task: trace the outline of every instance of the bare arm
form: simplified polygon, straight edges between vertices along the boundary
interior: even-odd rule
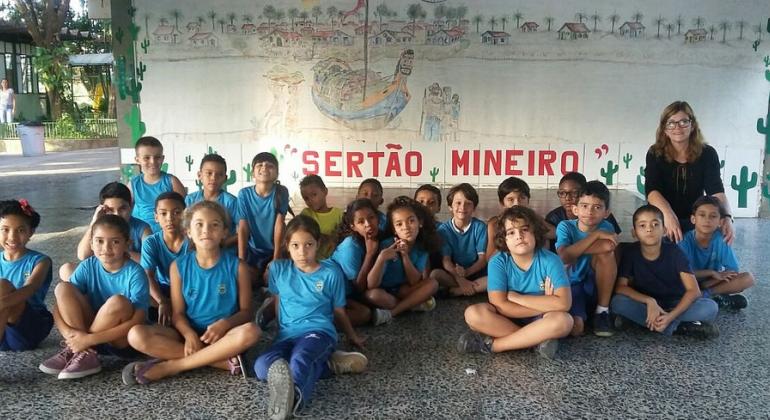
[[[613,250],[617,239],[616,235],[597,230],[571,245],[558,248],[557,253],[565,264],[572,264],[583,254],[603,253]],[[599,247],[593,247],[598,241],[607,242]]]
[[[177,177],[173,175],[170,175],[171,179],[172,189],[173,191],[179,193],[184,198],[187,194],[187,190]]]
[[[615,293],[624,295],[640,303],[647,304],[651,301],[655,302],[655,299],[636,290],[629,286],[629,279],[625,277],[618,277]]]
[[[251,321],[253,316],[252,299],[252,292],[251,283],[249,277],[249,266],[244,262],[240,260],[238,268],[238,280],[237,278],[238,294],[239,310],[227,319],[230,327],[229,329],[234,327]]]
[[[285,227],[284,220],[285,222],[285,216],[279,213],[276,216],[274,228],[274,233],[273,242],[274,248],[273,259],[275,260],[280,258],[281,249],[280,245],[282,241]]]
[[[46,279],[47,274],[51,266],[51,262],[50,258],[44,258],[37,263],[34,267],[31,274],[27,278],[23,286],[4,296],[0,296],[0,312],[6,309],[14,307],[24,302],[32,296],[42,286]]]
[[[191,326],[186,316],[186,305],[182,291],[182,280],[180,276],[176,262],[172,262],[170,269],[171,297],[172,313],[172,324],[177,331],[186,339],[198,339],[198,334]]]
[[[510,318],[526,318],[539,315],[543,313],[543,311],[538,311],[510,301],[508,298],[508,292],[498,291],[489,291],[488,294],[490,304],[491,304],[503,315]]]
[[[363,344],[363,340],[359,337],[355,331],[344,307],[334,308],[334,315],[337,325],[339,325],[349,340],[354,343],[359,343]]]
[[[509,301],[530,309],[541,312],[565,312],[570,310],[572,302],[571,297],[571,291],[569,287],[562,287],[554,290],[554,295],[527,295],[510,292],[506,295]]]
[[[487,264],[487,259],[486,254],[478,254],[478,258],[476,262],[469,267],[465,269],[466,276],[470,276],[480,271],[485,268],[486,268]]]
[[[245,261],[248,255],[248,244],[250,236],[250,229],[248,223],[245,219],[241,219],[238,226],[237,231],[238,251],[238,255],[241,260]]]
[[[368,281],[368,273],[370,273],[372,269],[376,259],[377,247],[378,243],[374,240],[369,239],[365,239],[367,248],[365,256],[354,283],[355,288],[359,291],[363,291],[367,289]]]
[[[725,241],[728,245],[732,245],[734,238],[734,234],[733,221],[731,217],[727,217],[723,219],[721,229]],[[725,210],[726,214],[732,214],[729,201],[724,193],[717,193],[712,195],[719,200]]]
[[[391,245],[380,252],[367,276],[367,289],[374,289],[380,287],[384,273],[385,264],[390,260],[397,257],[396,242]]]
[[[406,279],[408,284],[413,285],[419,283],[423,278],[423,274],[416,268],[412,262],[408,252],[403,252],[401,255]]]
[[[672,241],[679,242],[682,240],[683,236],[677,215],[676,215],[667,199],[657,190],[652,191],[648,192],[647,197],[649,203],[659,208],[663,214],[664,218],[664,226],[666,230],[666,234]]]
[[[702,296],[702,295],[695,277],[692,273],[681,272],[680,275],[681,280],[685,288],[685,292],[677,305],[669,312],[670,316],[674,319],[681,315],[693,302]]]

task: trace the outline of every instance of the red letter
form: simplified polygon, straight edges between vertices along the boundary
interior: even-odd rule
[[[376,177],[379,176],[379,159],[383,157],[384,157],[384,152],[367,152],[368,157],[372,159],[372,177]]]
[[[355,172],[355,176],[360,178],[362,175],[360,168],[360,164],[364,161],[364,156],[362,152],[347,152],[347,177],[354,177],[353,172]]]
[[[480,157],[481,155],[480,150],[473,150],[472,155],[473,153],[473,165],[474,163],[473,171],[473,175],[478,176],[481,168],[480,161]]]
[[[552,150],[541,150],[539,153],[539,169],[538,174],[542,176],[546,174],[549,175],[554,175],[552,163],[556,161],[556,152]]]
[[[303,174],[305,175],[314,174],[318,174],[319,169],[317,160],[318,156],[318,152],[312,151],[304,151],[302,157],[303,164],[311,166],[303,166]]]
[[[452,171],[452,175],[454,176],[458,175],[458,169],[464,168],[464,175],[469,175],[469,154],[467,150],[463,151],[461,157],[457,150],[452,150],[452,157],[451,161]]]
[[[563,175],[569,172],[574,172],[578,171],[578,164],[579,156],[576,151],[567,151],[562,154],[561,159],[561,171]],[[570,157],[572,161],[572,167],[570,168],[567,167],[567,158]]]
[[[491,175],[490,167],[494,171],[494,175],[500,175],[502,155],[502,150],[496,150],[494,151],[490,150],[486,150],[484,154],[484,160],[483,175],[487,176]]]
[[[325,157],[325,176],[342,176],[342,171],[333,169],[337,166],[337,162],[332,160],[334,158],[342,158],[342,152],[338,151],[327,151]]]
[[[395,171],[395,176],[401,176],[401,171],[399,157],[397,152],[391,152],[389,155],[388,162],[386,167],[385,176],[388,177]]]
[[[535,152],[534,150],[530,150],[529,152],[528,150],[528,161],[527,174],[530,176],[534,176],[535,172]]]
[[[406,175],[411,176],[419,176],[422,171],[422,156],[420,152],[415,151],[411,151],[406,153],[405,158],[405,169]],[[412,160],[415,163],[412,166]]]
[[[516,168],[517,164],[516,156],[523,156],[523,151],[519,149],[510,149],[506,151],[505,174],[509,176],[518,176],[522,175],[522,171]]]

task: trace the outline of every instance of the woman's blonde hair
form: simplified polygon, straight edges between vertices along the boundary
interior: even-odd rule
[[[684,101],[675,101],[666,107],[662,112],[656,134],[656,139],[655,143],[652,147],[654,154],[659,157],[662,156],[668,163],[674,160],[676,153],[670,140],[666,133],[666,125],[669,119],[675,114],[679,112],[684,112],[691,121],[691,132],[689,137],[687,155],[687,162],[693,162],[701,156],[705,142],[692,109],[688,103]]]

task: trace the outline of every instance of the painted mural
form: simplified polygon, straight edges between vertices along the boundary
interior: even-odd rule
[[[692,103],[708,142],[716,147],[723,162],[723,178],[736,215],[755,216],[766,178],[762,166],[765,143],[756,118],[767,113],[768,86],[763,76],[770,45],[769,8],[763,1],[746,1],[730,6],[719,0],[679,2],[606,0],[591,2],[547,0],[536,2],[430,0],[375,0],[191,1],[174,3],[136,0],[134,13],[136,58],[142,79],[126,80],[127,96],[143,83],[137,128],[164,141],[169,169],[191,188],[195,188],[196,161],[210,148],[223,155],[233,169],[229,183],[235,189],[249,183],[248,163],[257,151],[272,150],[281,160],[281,181],[290,186],[307,173],[319,173],[333,186],[356,186],[363,179],[374,175],[390,186],[412,186],[423,183],[452,184],[465,181],[491,188],[513,174],[540,188],[552,187],[565,171],[577,170],[612,187],[643,193],[644,154],[652,142],[660,111],[669,103],[680,98]],[[128,164],[132,152],[127,148],[122,159]]]

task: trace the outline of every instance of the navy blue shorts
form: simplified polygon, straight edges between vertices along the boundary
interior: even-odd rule
[[[245,261],[249,266],[257,269],[259,276],[263,273],[267,265],[273,258],[274,250],[257,249],[253,248],[250,245],[247,249],[247,253]]]
[[[521,327],[525,326],[535,321],[539,320],[543,318],[543,314],[538,315],[530,317],[522,318],[511,318],[512,321],[516,324]]]
[[[466,280],[473,281],[479,279],[479,278],[487,276],[487,267],[484,267],[483,269],[474,274],[470,276],[466,276]]]
[[[44,309],[37,309],[33,308],[29,305],[25,305],[25,309],[15,324],[7,324],[4,335],[0,341],[0,351],[22,351],[34,349],[47,337],[51,330],[53,325],[53,317],[51,313]]]
[[[596,292],[595,279],[591,271],[591,275],[579,283],[571,284],[572,301],[572,305],[569,311],[570,315],[581,318],[585,321],[589,312],[592,312],[596,305]]]
[[[130,346],[130,345],[124,348],[120,348],[110,345],[112,344],[103,343],[105,344],[100,344],[94,347],[98,354],[108,356],[112,356],[117,357],[123,359],[136,359],[142,357],[141,353]]]

